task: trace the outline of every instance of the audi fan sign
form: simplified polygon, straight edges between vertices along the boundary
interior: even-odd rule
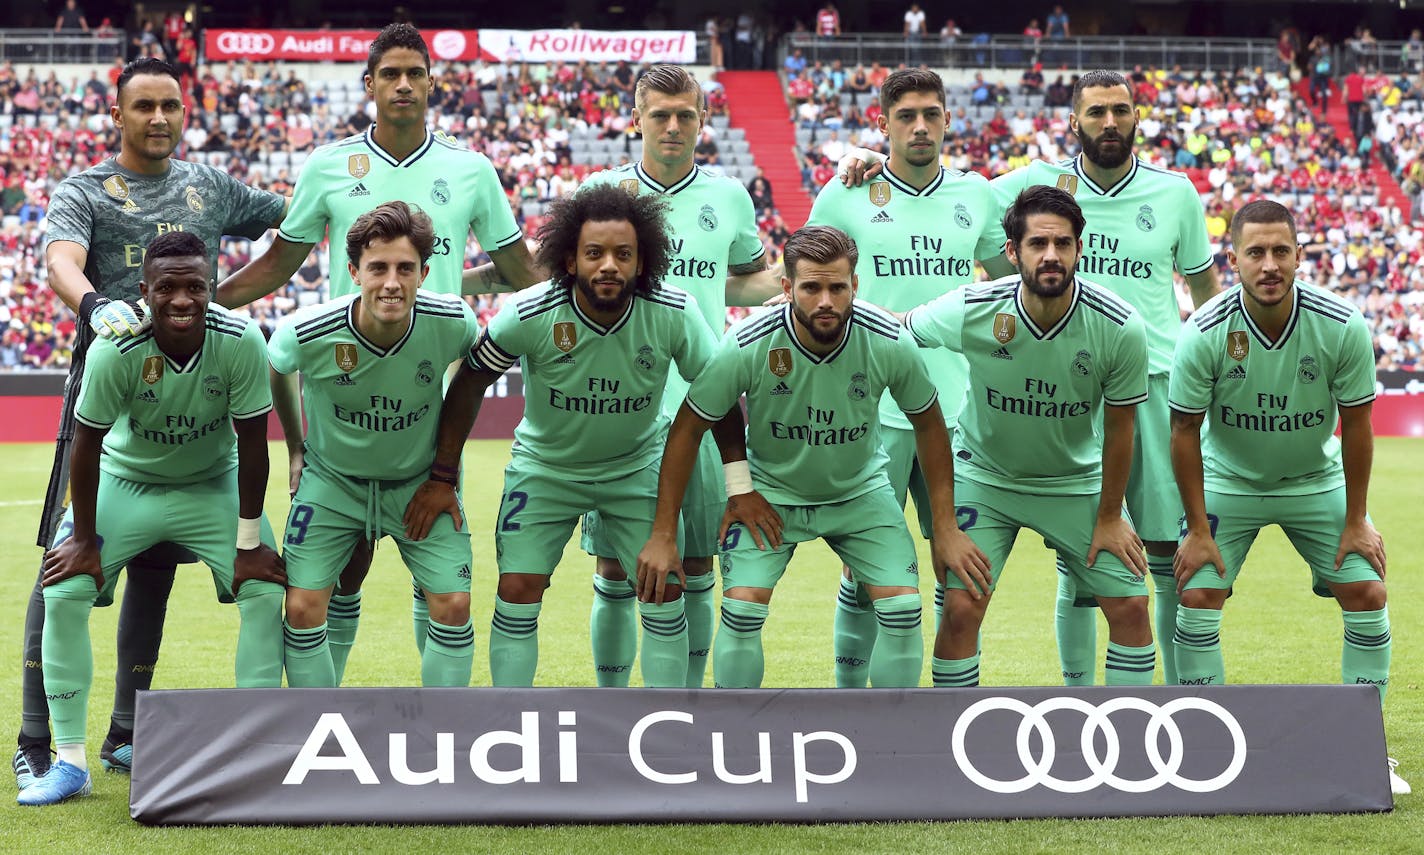
[[[366,62],[370,43],[377,37],[379,30],[250,30],[206,29],[204,39],[204,56],[209,61],[329,61]],[[422,33],[435,61],[469,61],[488,57],[479,53],[479,32],[472,30],[439,30]]]
[[[1132,816],[1381,811],[1392,808],[1378,692],[1369,686],[1229,686],[1178,688],[1036,688],[940,690],[733,690],[463,689],[193,690],[140,693],[134,739],[147,747],[134,757],[131,815],[148,824],[765,821],[819,822],[987,818]]]

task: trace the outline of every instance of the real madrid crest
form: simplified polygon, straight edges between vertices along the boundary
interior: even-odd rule
[[[1298,376],[1301,382],[1309,384],[1314,382],[1319,375],[1319,369],[1312,355],[1305,355],[1300,359],[1298,369]]]
[[[334,346],[334,361],[340,371],[348,374],[356,368],[358,363],[358,355],[356,345],[351,343],[339,343]]]
[[[1247,331],[1238,330],[1229,333],[1226,347],[1227,355],[1232,359],[1239,362],[1244,360],[1247,356],[1249,351],[1249,343]]]
[[[114,175],[104,180],[103,185],[104,189],[112,198],[122,201],[128,199],[130,192],[129,188],[124,178],[119,175]]]
[[[655,363],[652,348],[647,345],[640,346],[636,357],[635,362],[639,367],[645,370],[653,370]]]
[[[1016,316],[1012,314],[1003,312],[995,314],[993,329],[994,338],[1002,344],[1008,344],[1016,336]]]
[[[216,400],[223,396],[225,390],[220,377],[216,375],[209,375],[204,377],[203,382],[205,397],[210,400]]]
[[[847,392],[849,400],[856,401],[864,400],[868,394],[867,380],[865,374],[857,372],[852,377]]]
[[[204,203],[198,192],[193,186],[190,185],[185,188],[185,201],[188,207],[195,213],[202,214],[204,207]]]
[[[639,180],[635,178],[625,179],[619,182],[619,187],[631,196],[637,196],[640,189],[640,184]]]
[[[433,365],[430,360],[422,360],[418,366],[416,376],[416,383],[420,386],[428,386],[435,380],[435,373]]]
[[[1155,217],[1152,210],[1151,206],[1144,204],[1140,208],[1135,218],[1135,223],[1139,229],[1145,232],[1149,232],[1155,229],[1156,225]]]
[[[141,371],[141,379],[148,385],[154,385],[160,381],[163,375],[164,369],[163,357],[155,355],[146,358],[143,363]]]
[[[790,348],[779,347],[770,349],[768,356],[769,368],[770,372],[781,379],[790,374],[793,366]]]
[[[971,228],[973,223],[972,219],[966,207],[963,203],[957,203],[954,208],[953,217],[954,221],[959,228],[967,229]]]
[[[699,226],[705,231],[710,232],[716,230],[719,222],[711,205],[703,205],[699,211],[698,220]]]
[[[575,347],[577,338],[575,323],[570,322],[558,322],[553,325],[552,336],[553,343],[562,353],[568,353]]]
[[[1072,370],[1077,374],[1081,376],[1086,376],[1091,373],[1092,367],[1092,356],[1087,350],[1079,350],[1075,356],[1072,366]]]
[[[433,202],[440,205],[448,204],[451,197],[449,185],[447,181],[443,178],[437,178],[433,184],[430,195]]]
[[[1062,174],[1057,179],[1056,187],[1072,195],[1076,195],[1079,183],[1079,179],[1076,175]]]
[[[891,187],[888,182],[881,181],[872,183],[868,187],[868,191],[869,201],[877,207],[883,207],[890,201],[892,193]]]
[[[348,159],[348,172],[354,178],[358,179],[362,178],[370,172],[370,159],[368,154],[351,154]]]

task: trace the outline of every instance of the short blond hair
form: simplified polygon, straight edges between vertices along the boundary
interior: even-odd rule
[[[647,93],[651,91],[671,95],[677,95],[690,92],[695,94],[697,110],[704,109],[704,95],[699,83],[694,76],[681,66],[670,64],[656,64],[647,69],[638,79],[635,86],[635,105],[640,111],[645,109]]]

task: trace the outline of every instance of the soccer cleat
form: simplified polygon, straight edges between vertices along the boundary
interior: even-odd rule
[[[101,752],[101,765],[105,771],[123,774],[131,774],[133,751],[132,744],[126,741],[117,741],[111,736],[105,740]]]
[[[32,743],[18,746],[13,757],[13,764],[18,790],[25,790],[45,775],[51,767],[51,751],[48,745],[39,743]]]
[[[20,792],[17,798],[18,805],[39,806],[57,804],[73,797],[89,795],[92,791],[92,784],[89,771],[67,763],[62,760],[57,760],[45,775]]]
[[[1411,793],[1412,789],[1409,783],[1399,776],[1395,770],[1398,765],[1398,761],[1393,758],[1388,758],[1388,767],[1391,790],[1392,795],[1406,795]]]

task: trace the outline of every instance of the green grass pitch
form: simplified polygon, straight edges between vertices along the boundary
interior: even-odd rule
[[[52,808],[20,809],[7,794],[0,808],[0,851],[97,853],[157,850],[168,852],[541,851],[698,852],[1070,852],[1424,852],[1424,795],[1402,796],[1393,815],[1254,817],[825,825],[686,825],[581,827],[380,827],[148,829],[127,819],[127,778],[96,772],[94,797]],[[1308,593],[1308,572],[1278,530],[1271,529],[1258,540],[1228,608],[1223,633],[1232,682],[1336,682],[1342,631],[1336,607]],[[1384,438],[1377,446],[1370,508],[1388,544],[1394,657],[1385,721],[1391,752],[1415,787],[1424,787],[1424,696],[1419,687],[1424,640],[1413,634],[1424,616],[1424,586],[1417,567],[1424,545],[1418,473],[1424,470],[1424,441]],[[0,639],[9,667],[0,668],[0,734],[7,740],[18,730],[20,629],[41,553],[32,542],[52,450],[37,444],[0,445],[0,470],[8,474],[0,497],[3,570],[0,574],[0,602],[6,603]],[[1057,664],[1052,633],[1053,564],[1037,537],[1021,537],[984,629],[984,685],[1055,684]],[[768,686],[823,686],[831,684],[831,626],[838,562],[822,544],[801,548],[777,592],[765,633]],[[217,687],[229,685],[237,609],[216,605],[205,569],[190,565],[181,570],[169,611],[163,657],[154,687]],[[380,546],[366,589],[361,628],[346,676],[349,686],[416,685],[420,669],[411,637],[409,579],[390,540]],[[546,599],[540,630],[543,652],[537,680],[540,685],[591,685],[592,670],[587,638],[591,564],[573,539]],[[473,685],[488,685],[487,648],[494,579],[492,532],[508,442],[471,442],[465,458],[466,505],[475,536],[474,618],[478,640]],[[94,611],[96,678],[90,709],[90,753],[96,759],[111,704],[115,608]],[[275,443],[267,514],[279,528],[286,511],[284,450]]]

